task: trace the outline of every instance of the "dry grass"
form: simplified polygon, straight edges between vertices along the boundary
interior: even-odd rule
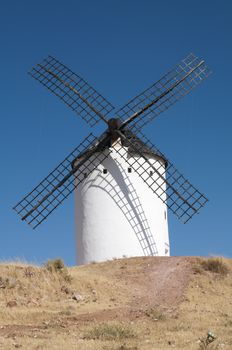
[[[215,274],[219,277],[224,277],[228,274],[229,274],[231,270],[225,258],[219,257],[201,258],[197,257],[196,259],[195,257],[195,261],[192,266],[194,273],[198,274],[202,274],[205,272],[210,272]]]
[[[146,295],[142,295],[137,282],[139,276],[143,275],[144,266],[158,265],[156,258],[138,258],[118,260],[105,263],[71,268],[67,269],[59,263],[60,269],[50,268],[17,263],[16,265],[6,263],[0,265],[0,348],[5,350],[17,348],[32,350],[59,350],[63,349],[94,350],[164,350],[173,348],[191,350],[197,350],[204,349],[200,339],[206,339],[208,331],[216,333],[216,340],[207,345],[206,349],[211,350],[221,349],[232,350],[232,304],[231,300],[232,280],[232,261],[228,259],[220,259],[219,263],[208,259],[190,259],[193,267],[199,266],[201,271],[193,275],[180,303],[174,306],[156,305]],[[226,273],[222,273],[222,266],[227,268]],[[71,278],[66,280],[67,273]]]
[[[108,322],[110,323],[105,323],[97,325],[89,329],[88,330],[85,334],[84,338],[87,339],[94,339],[120,341],[126,339],[133,338],[137,337],[131,326],[122,323],[114,322]]]
[[[219,275],[224,276],[228,274],[229,272],[229,268],[223,260],[222,258],[210,258],[201,261],[201,265],[204,270],[219,274]]]

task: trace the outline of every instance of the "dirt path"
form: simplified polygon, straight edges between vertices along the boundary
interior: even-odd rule
[[[94,321],[99,322],[113,320],[119,320],[123,321],[132,320],[144,317],[148,308],[156,308],[169,313],[174,313],[178,305],[184,298],[184,292],[191,278],[193,272],[191,266],[193,258],[173,257],[169,258],[163,257],[153,257],[149,258],[139,259],[136,263],[136,270],[133,269],[134,263],[130,267],[130,260],[123,261],[119,271],[115,273],[115,278],[126,287],[130,300],[128,304],[110,309],[105,309],[90,313],[79,314],[77,317],[71,318],[68,320],[78,324],[85,323]]]
[[[188,258],[178,257],[172,257],[170,258],[157,258],[158,260],[156,264],[151,264],[145,272],[145,277],[140,281],[142,286],[141,290],[142,294],[141,298],[147,300],[152,304],[153,303],[160,306],[160,307],[164,306],[174,306],[182,300],[184,291],[188,284],[191,277],[192,273],[191,265]]]

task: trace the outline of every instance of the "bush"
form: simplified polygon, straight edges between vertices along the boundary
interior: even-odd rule
[[[11,289],[16,287],[19,283],[16,278],[11,277],[7,278],[3,277],[0,276],[0,289]]]
[[[54,273],[59,273],[66,282],[71,282],[71,277],[62,259],[58,258],[57,259],[49,260],[44,264],[44,266],[49,272]]]
[[[201,261],[201,265],[204,270],[208,271],[222,275],[227,275],[229,271],[229,269],[225,263],[223,262],[222,258],[211,258]]]
[[[135,335],[131,328],[127,326],[120,323],[112,323],[108,324],[104,323],[97,326],[96,326],[88,331],[85,336],[85,339],[89,339],[110,340],[120,340],[124,339],[133,338],[135,337]]]
[[[206,336],[207,337],[200,338],[200,341],[199,350],[203,350],[207,349],[212,350],[217,350],[219,346],[217,345],[219,344],[211,344],[216,340],[216,336],[213,333],[209,331]]]
[[[166,316],[160,311],[158,309],[150,308],[146,310],[145,311],[145,315],[152,319],[152,320],[157,321],[162,321],[166,320]]]
[[[59,258],[53,260],[49,260],[44,264],[46,265],[44,265],[47,270],[51,272],[62,272],[62,271],[65,267],[63,260]]]

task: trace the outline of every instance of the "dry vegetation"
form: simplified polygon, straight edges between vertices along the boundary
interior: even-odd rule
[[[42,267],[24,264],[0,263],[0,348],[5,350],[18,348],[36,350],[58,349],[99,350],[143,350],[186,349],[190,350],[215,349],[232,350],[232,260],[213,258],[208,259],[180,257],[165,258],[145,257],[119,260],[104,263],[78,267],[66,268],[61,260],[50,261]]]

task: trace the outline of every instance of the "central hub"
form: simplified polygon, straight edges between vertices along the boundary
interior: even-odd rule
[[[108,120],[108,126],[110,133],[114,133],[114,131],[119,129],[122,123],[120,119],[118,118],[112,118]]]
[[[120,119],[118,118],[112,118],[108,120],[108,130],[111,136],[111,146],[117,142],[120,137],[119,136],[117,132],[119,129],[122,123]]]

